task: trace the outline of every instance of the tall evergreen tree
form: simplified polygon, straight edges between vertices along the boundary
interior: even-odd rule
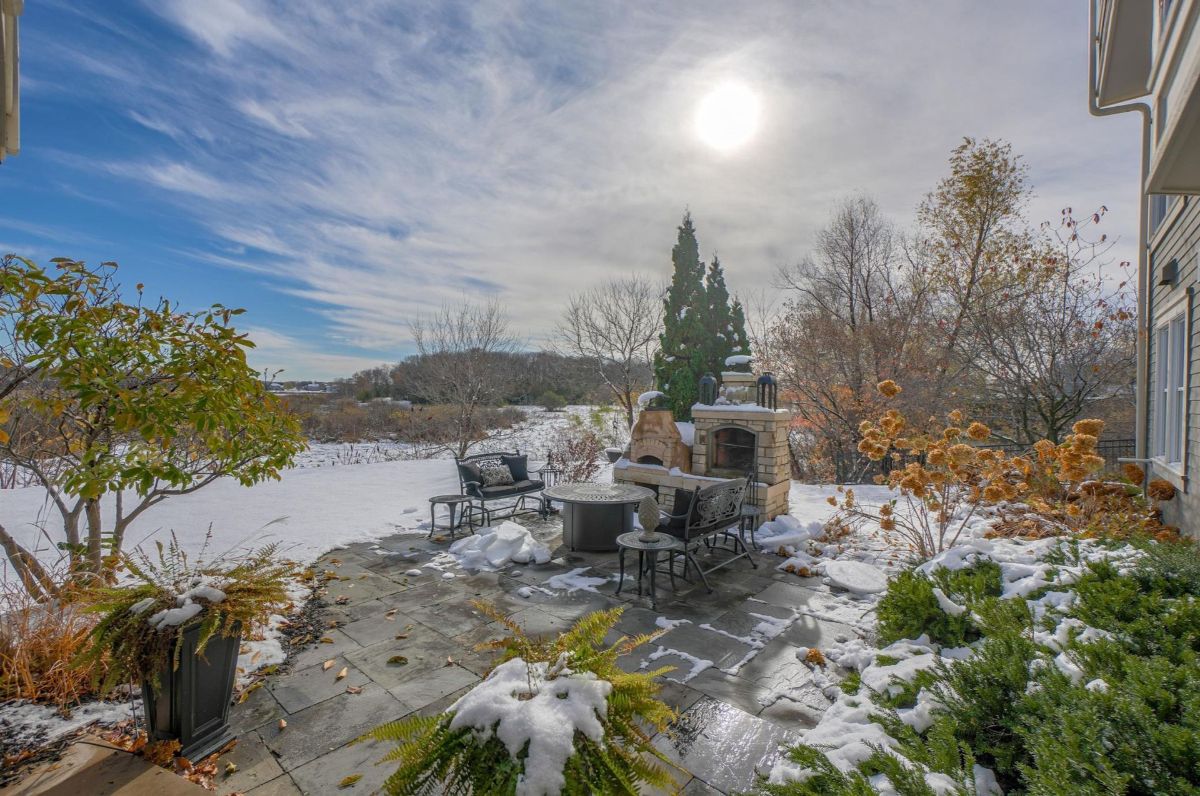
[[[740,301],[735,298],[731,307],[732,327],[732,354],[751,355],[750,343],[746,327],[745,311]],[[751,368],[747,365],[730,369],[747,371]]]
[[[664,301],[664,330],[661,336],[660,350],[655,358],[655,375],[658,387],[667,397],[666,402],[677,420],[690,420],[691,408],[698,396],[698,381],[708,368],[707,330],[704,321],[708,312],[704,281],[705,272],[698,253],[698,245],[691,217],[687,211],[678,230],[677,242],[672,251],[673,272],[672,281]]]
[[[716,375],[727,369],[725,362],[728,357],[735,353],[734,346],[735,333],[729,295],[719,258],[714,254],[712,262],[708,268],[705,280],[705,291],[706,305],[705,316],[703,320],[707,338],[705,342],[705,369]]]

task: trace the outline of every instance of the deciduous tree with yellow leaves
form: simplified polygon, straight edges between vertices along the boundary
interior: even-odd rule
[[[146,510],[171,496],[193,492],[225,476],[247,485],[276,476],[305,445],[297,422],[266,389],[245,355],[254,344],[230,322],[242,311],[217,305],[198,312],[183,311],[165,299],[145,303],[140,284],[133,302],[122,300],[114,263],[90,267],[79,261],[59,259],[47,270],[22,257],[6,256],[0,266],[0,463],[27,471],[44,489],[63,519],[59,547],[68,562],[71,579],[105,578],[114,566],[129,525]],[[0,541],[17,575],[32,595],[51,596],[60,586],[37,557],[0,526]]]

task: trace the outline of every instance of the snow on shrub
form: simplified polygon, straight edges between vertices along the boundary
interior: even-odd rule
[[[624,637],[609,647],[603,641],[620,617],[621,608],[586,615],[567,632],[547,641],[529,638],[520,627],[489,604],[475,603],[477,608],[507,627],[513,635],[491,645],[503,651],[501,661],[489,676],[440,715],[410,717],[378,727],[365,737],[399,744],[384,760],[400,763],[383,787],[388,794],[473,793],[525,796],[553,796],[557,794],[636,793],[641,785],[665,789],[675,784],[661,752],[650,743],[650,736],[668,727],[675,713],[655,697],[659,686],[653,680],[671,668],[627,674],[615,661],[654,636]]]

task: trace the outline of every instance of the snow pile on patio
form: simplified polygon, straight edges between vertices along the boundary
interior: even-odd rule
[[[488,677],[448,709],[453,715],[450,730],[470,728],[477,740],[484,741],[494,736],[502,742],[514,761],[528,746],[517,788],[518,796],[547,796],[560,793],[566,784],[562,769],[574,752],[573,739],[577,731],[597,744],[604,742],[604,730],[601,721],[607,714],[607,698],[613,686],[589,672],[573,672],[568,666],[568,655],[564,652],[553,665],[544,662],[529,664],[519,657],[498,665]]]
[[[824,532],[825,520],[804,520],[790,514],[781,514],[774,519],[763,523],[755,533],[755,542],[759,549],[765,552],[775,552],[783,547],[791,554],[811,540],[819,539]],[[824,513],[828,514],[828,506]]]
[[[474,570],[497,571],[513,563],[524,564],[532,563],[543,564],[550,560],[550,550],[544,545],[535,540],[528,529],[512,521],[504,521],[499,526],[484,528],[477,534],[460,539],[451,545],[449,552],[463,569]]]

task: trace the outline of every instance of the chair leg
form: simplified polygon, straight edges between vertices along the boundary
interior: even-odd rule
[[[685,553],[686,558],[690,560],[692,564],[696,569],[706,589],[707,593],[712,594],[713,590],[707,579],[704,571],[695,560],[690,551]]]
[[[757,564],[753,557],[752,551],[745,545],[744,531],[740,529],[737,537],[738,541],[751,564],[753,569],[757,569]]]
[[[619,577],[618,586],[615,592],[615,595],[619,595],[624,584],[625,568],[625,554],[626,550],[623,546],[619,551]]]

